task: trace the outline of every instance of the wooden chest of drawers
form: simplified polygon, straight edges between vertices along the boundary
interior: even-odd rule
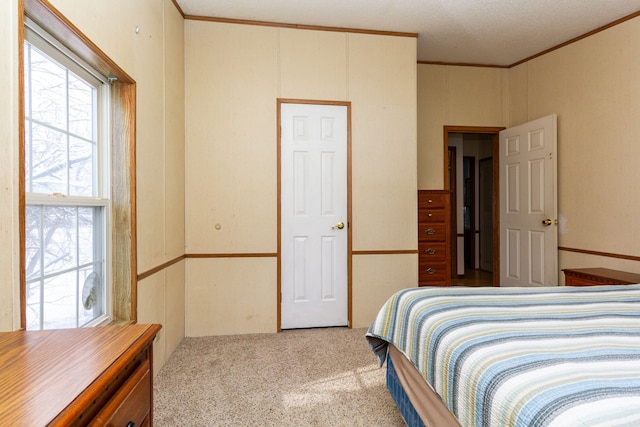
[[[603,268],[585,268],[581,269],[563,269],[565,276],[565,286],[586,286],[609,285],[623,285],[640,283],[640,274]]]
[[[418,190],[418,238],[419,260],[419,286],[450,286],[450,270],[451,266],[450,259],[450,192],[446,190]]]
[[[0,333],[0,424],[15,426],[134,426],[152,426],[152,360],[152,343],[161,325],[134,325],[39,331],[20,331]]]

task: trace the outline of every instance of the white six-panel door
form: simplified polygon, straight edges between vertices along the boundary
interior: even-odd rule
[[[558,277],[557,266],[557,169],[556,148],[557,118],[555,114],[505,130],[500,132],[500,255],[500,286],[556,286]]]
[[[347,178],[347,107],[342,105],[326,105],[281,103],[281,213],[281,329],[347,325],[348,317],[347,289],[348,285]]]

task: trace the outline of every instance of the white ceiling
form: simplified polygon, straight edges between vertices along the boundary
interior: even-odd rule
[[[185,15],[201,16],[291,24],[324,26],[383,31],[418,33],[418,60],[453,63],[510,65],[640,10],[640,2],[636,0],[176,0]]]

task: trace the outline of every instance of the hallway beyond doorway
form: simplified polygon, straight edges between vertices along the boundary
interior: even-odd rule
[[[493,273],[487,271],[476,269],[465,269],[464,278],[458,278],[452,279],[452,286],[471,286],[478,287],[489,286],[493,286]]]

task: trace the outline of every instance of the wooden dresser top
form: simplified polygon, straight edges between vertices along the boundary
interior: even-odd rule
[[[0,420],[7,425],[18,426],[46,426],[73,401],[80,402],[80,407],[93,401],[121,370],[129,362],[149,345],[161,327],[157,325],[138,324],[133,325],[39,331],[20,331],[0,333]]]
[[[567,275],[578,277],[588,278],[596,280],[610,281],[614,281],[626,284],[635,284],[640,283],[640,274],[604,268],[580,268],[576,269],[563,269],[562,271]]]

